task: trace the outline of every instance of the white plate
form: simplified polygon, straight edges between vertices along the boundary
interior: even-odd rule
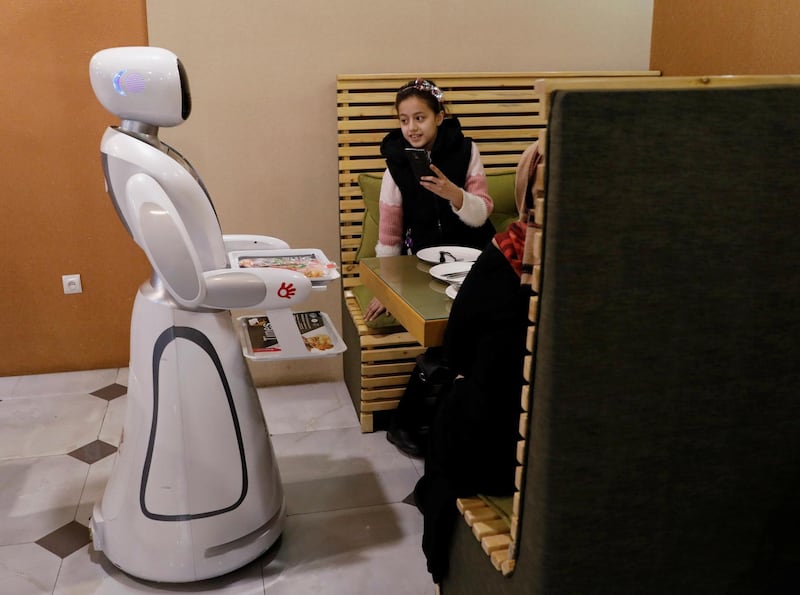
[[[445,293],[449,298],[454,299],[455,299],[458,292],[460,286],[452,285],[448,285],[447,289],[446,289]]]
[[[460,261],[471,262],[476,261],[481,252],[480,250],[468,247],[452,246],[437,246],[423,249],[417,252],[418,258],[427,262],[436,264],[440,263],[441,252],[445,252],[445,263]]]
[[[430,274],[435,278],[449,284],[461,284],[466,276],[466,274],[473,266],[474,262],[454,262],[441,264],[431,267]]]

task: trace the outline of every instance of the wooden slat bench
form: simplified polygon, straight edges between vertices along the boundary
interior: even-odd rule
[[[405,82],[418,77],[418,73],[338,75],[337,80],[337,108],[341,269],[343,288],[343,318],[344,336],[349,348],[344,357],[344,376],[364,433],[375,430],[374,416],[395,408],[404,390],[415,359],[425,349],[401,328],[382,330],[367,327],[351,289],[359,284],[357,254],[361,245],[365,207],[358,179],[360,174],[382,175],[386,164],[379,151],[380,143],[386,133],[398,126],[394,108],[396,90]],[[431,73],[423,75],[435,81],[443,91],[448,112],[459,118],[465,133],[477,142],[487,174],[513,171],[522,153],[544,130],[545,124],[534,89],[536,79],[553,77],[622,76],[643,73],[620,72],[530,72],[526,73]]]

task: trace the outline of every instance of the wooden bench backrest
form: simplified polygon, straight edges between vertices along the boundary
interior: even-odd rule
[[[487,73],[433,73],[424,75],[435,82],[443,91],[446,108],[450,114],[458,117],[466,135],[473,138],[478,146],[487,172],[514,170],[521,154],[544,131],[546,119],[540,112],[538,96],[533,92],[536,79],[555,77],[592,77],[658,75],[656,72],[596,72]],[[360,173],[382,174],[386,164],[379,151],[380,142],[387,132],[398,127],[394,106],[396,91],[404,83],[421,75],[402,74],[373,74],[341,75],[337,76],[337,111],[340,235],[340,264],[344,290],[357,284],[357,268],[356,255],[361,241],[364,204],[358,182]]]

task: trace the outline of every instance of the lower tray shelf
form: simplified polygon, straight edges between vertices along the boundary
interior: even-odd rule
[[[318,311],[294,312],[284,310],[268,312],[260,315],[241,316],[237,318],[237,328],[244,356],[252,360],[269,360],[315,358],[334,356],[346,351],[346,345],[337,331],[326,313]]]

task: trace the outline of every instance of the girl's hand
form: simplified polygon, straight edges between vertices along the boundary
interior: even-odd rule
[[[426,189],[443,198],[451,202],[456,209],[460,209],[463,204],[463,191],[446,177],[435,165],[431,164],[431,169],[437,176],[425,176],[421,177],[420,182]]]
[[[385,312],[388,314],[385,307],[377,298],[373,298],[370,303],[369,303],[364,316],[365,321],[369,322],[377,318]]]

